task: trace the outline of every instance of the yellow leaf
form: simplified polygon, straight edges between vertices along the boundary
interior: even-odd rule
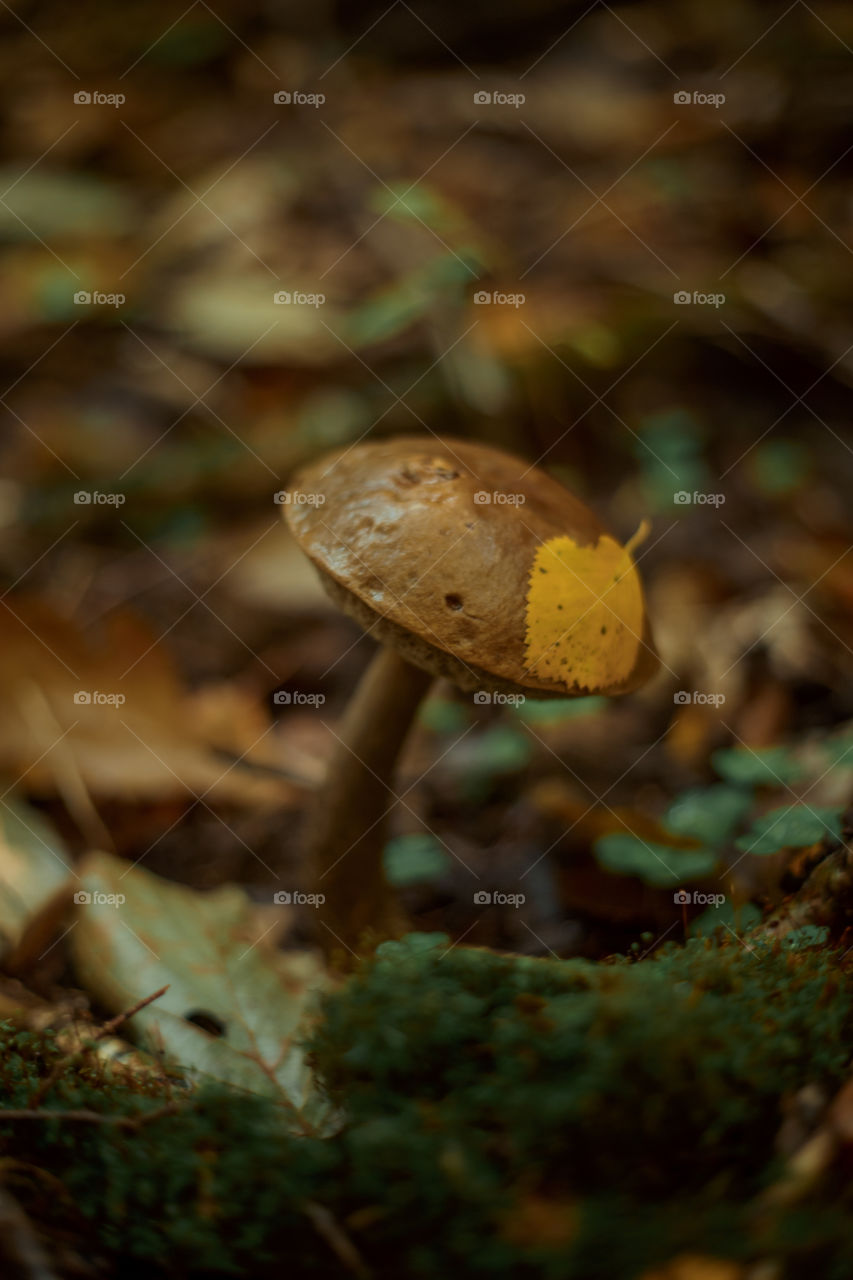
[[[567,535],[548,540],[538,548],[531,571],[526,614],[526,661],[529,672],[567,687],[593,691],[619,685],[631,675],[637,661],[643,630],[644,606],[639,577],[630,553],[649,530],[645,522],[624,548],[608,535],[602,535],[594,545],[581,545]]]

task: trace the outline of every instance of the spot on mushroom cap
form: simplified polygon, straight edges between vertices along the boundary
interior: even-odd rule
[[[628,550],[614,541],[589,509],[547,473],[497,449],[473,442],[406,437],[356,446],[308,465],[295,478],[283,513],[293,533],[340,605],[378,638],[401,649],[408,659],[469,689],[494,687],[542,697],[626,692],[644,682],[656,667],[640,584]],[[596,661],[581,658],[581,647],[594,643]],[[532,650],[528,596],[536,603]],[[622,585],[606,590],[613,575],[620,574]],[[535,573],[550,563],[556,572]]]

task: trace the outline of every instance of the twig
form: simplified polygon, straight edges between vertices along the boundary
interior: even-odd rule
[[[122,1025],[145,1007],[161,997],[169,988],[170,984],[166,984],[152,994],[142,999],[130,1008],[120,1013],[103,1025],[95,1039],[96,1041],[112,1034]]]
[[[362,1280],[368,1280],[372,1273],[361,1257],[355,1245],[346,1234],[329,1209],[314,1201],[307,1201],[301,1206],[317,1232],[328,1245],[339,1260],[354,1274]]]
[[[55,1109],[43,1108],[37,1111],[31,1108],[9,1109],[0,1108],[0,1125],[6,1121],[27,1120],[46,1120],[56,1119],[69,1122],[94,1123],[134,1130],[166,1115],[174,1114],[182,1108],[180,1103],[170,1102],[150,1111],[134,1116],[113,1115],[86,1109]]]
[[[73,1054],[68,1055],[55,1064],[48,1076],[44,1079],[30,1099],[30,1107],[34,1110],[39,1107],[44,1098],[60,1077],[71,1067],[87,1056],[99,1041],[111,1035],[115,1030],[145,1007],[163,995],[168,989],[168,984],[156,992],[146,997],[127,1010],[120,1013],[103,1025],[90,1041]]]

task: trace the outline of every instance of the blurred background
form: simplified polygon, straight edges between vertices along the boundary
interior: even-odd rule
[[[330,605],[285,529],[275,499],[298,465],[329,449],[397,434],[449,434],[504,446],[556,474],[625,541],[647,515],[653,532],[637,554],[664,666],[654,683],[633,697],[485,708],[438,684],[407,748],[387,865],[419,927],[531,954],[592,954],[678,936],[702,912],[674,901],[674,886],[724,894],[732,912],[773,902],[805,867],[736,833],[773,806],[802,801],[830,830],[853,778],[851,333],[853,13],[848,5],[639,0],[635,3],[324,3],[131,3],[118,6],[11,3],[0,13],[4,152],[0,177],[0,409],[0,789],[6,830],[24,802],[51,819],[75,854],[97,846],[197,888],[235,880],[268,902],[272,888],[302,884],[301,825],[345,704],[374,645]],[[648,851],[663,848],[680,866],[663,880]],[[524,904],[475,903],[474,891],[524,896]],[[307,928],[294,911],[291,938]]]

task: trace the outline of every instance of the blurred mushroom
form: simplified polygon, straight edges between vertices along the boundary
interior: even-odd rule
[[[444,676],[463,690],[517,694],[542,698],[626,693],[642,684],[658,668],[638,580],[627,550],[617,545],[589,509],[546,473],[494,448],[472,442],[402,438],[356,446],[306,467],[295,477],[283,510],[292,533],[316,567],[331,598],[381,644],[346,712],[308,836],[314,887],[325,894],[321,946],[357,945],[368,930],[385,937],[404,927],[381,870],[386,820],[395,798],[391,786],[395,763],[419,705],[435,676]],[[533,573],[546,574],[542,551],[559,544],[579,551],[578,572],[554,559],[565,580],[536,578],[537,599],[565,598],[565,613],[555,614],[556,638],[536,653],[530,621]],[[631,608],[623,615],[602,598],[621,577],[630,579]],[[587,567],[599,551],[609,585],[602,587]],[[590,679],[589,650],[609,678]],[[594,645],[588,635],[590,614],[595,618]],[[614,548],[623,567],[612,573]],[[599,625],[599,609],[606,609],[608,625]]]

